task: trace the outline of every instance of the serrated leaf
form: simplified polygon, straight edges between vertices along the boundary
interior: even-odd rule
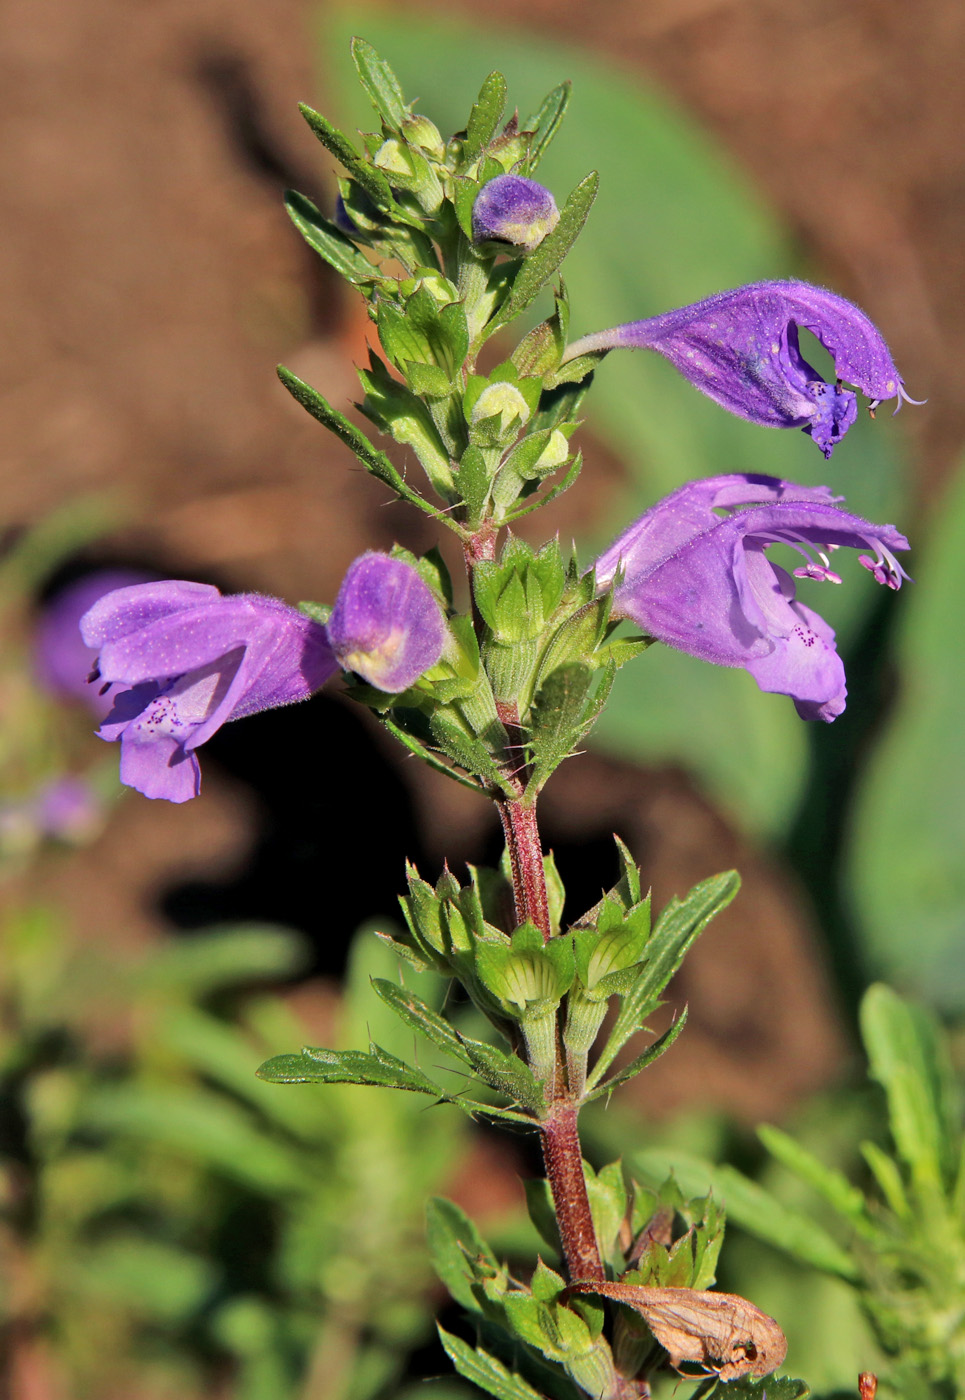
[[[482,786],[470,776],[451,767],[442,759],[425,746],[421,741],[398,724],[387,715],[381,715],[381,721],[387,730],[406,748],[433,769],[472,791],[478,793]]]
[[[600,178],[592,171],[572,192],[562,210],[556,227],[520,265],[509,296],[486,328],[486,335],[514,318],[531,303],[557,270],[582,229],[597,193]]]
[[[466,129],[466,137],[463,143],[461,161],[464,168],[470,166],[478,157],[495,134],[505,107],[508,91],[505,78],[500,72],[494,71],[487,76],[482,85],[478,96],[472,108]]]
[[[646,949],[646,958],[637,982],[624,1000],[609,1037],[588,1081],[591,1090],[609,1067],[618,1051],[635,1032],[682,961],[690,947],[714,916],[727,907],[740,889],[740,878],[735,870],[702,881],[690,891],[683,901],[672,899],[658,920]]]
[[[391,187],[385,176],[362,157],[345,134],[333,126],[324,116],[305,104],[299,104],[299,110],[316,136],[341,163],[378,208],[405,222],[410,220],[396,204]]]
[[[294,225],[308,244],[342,276],[355,285],[370,283],[378,279],[379,273],[368,261],[348,236],[322,215],[310,200],[295,191],[288,191],[285,196],[285,207]]]
[[[502,1305],[508,1328],[514,1337],[518,1337],[523,1343],[534,1348],[550,1360],[561,1360],[567,1354],[558,1330],[554,1325],[554,1314],[544,1303],[530,1294],[519,1291],[506,1293]]]
[[[728,1165],[716,1167],[679,1151],[669,1154],[665,1151],[647,1150],[634,1156],[634,1164],[644,1175],[661,1180],[672,1170],[686,1193],[696,1195],[711,1190],[724,1209],[729,1222],[738,1224],[749,1233],[817,1269],[853,1282],[858,1278],[858,1270],[851,1256],[811,1217],[779,1201],[762,1187]]]
[[[387,1005],[412,1029],[424,1035],[437,1046],[467,1064],[472,1064],[461,1038],[452,1026],[434,1011],[420,998],[403,986],[379,977],[372,980],[372,987],[383,1002]]]
[[[536,114],[528,119],[522,129],[533,132],[527,165],[530,174],[535,171],[550,145],[563,119],[570,98],[572,85],[568,80],[553,89],[544,100]]]
[[[442,1197],[432,1197],[426,1206],[427,1242],[434,1269],[455,1300],[470,1311],[479,1312],[479,1300],[472,1287],[473,1275],[469,1260],[479,1257],[494,1270],[498,1267],[496,1258],[474,1224],[456,1204]]]
[[[397,78],[389,64],[383,60],[371,44],[363,38],[356,37],[352,39],[351,52],[360,81],[376,110],[388,126],[398,131],[409,113]]]
[[[584,1102],[589,1102],[605,1093],[609,1093],[618,1085],[625,1082],[639,1074],[669,1049],[682,1031],[687,1020],[688,1010],[684,1007],[674,1024],[649,1047],[626,1066],[585,1096]]]
[[[341,1083],[395,1088],[445,1098],[445,1094],[418,1069],[407,1065],[379,1047],[373,1047],[372,1053],[351,1050],[342,1051],[320,1047],[305,1047],[300,1053],[278,1055],[263,1063],[256,1072],[258,1077],[273,1083]]]
[[[386,455],[375,448],[362,432],[337,410],[332,407],[322,395],[283,366],[278,366],[276,371],[284,387],[308,412],[343,441],[370,472],[404,499],[435,518],[440,518],[440,513],[406,484],[402,477]]]
[[[497,1359],[480,1348],[473,1348],[439,1326],[439,1333],[443,1346],[459,1374],[500,1400],[542,1400],[538,1392],[517,1374],[513,1373]]]

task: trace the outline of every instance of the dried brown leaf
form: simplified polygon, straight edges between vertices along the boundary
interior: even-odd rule
[[[777,1322],[739,1295],[671,1287],[666,1288],[594,1281],[570,1285],[570,1292],[595,1293],[627,1305],[642,1315],[657,1341],[667,1350],[672,1365],[678,1369],[683,1362],[696,1363],[716,1373],[724,1382],[744,1376],[763,1377],[775,1370],[786,1357],[787,1341]]]

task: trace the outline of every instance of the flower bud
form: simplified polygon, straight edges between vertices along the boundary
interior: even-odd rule
[[[488,385],[482,392],[471,410],[471,421],[474,426],[485,419],[499,415],[501,431],[505,433],[515,418],[523,425],[530,419],[530,410],[522,393],[513,384],[501,381]]]
[[[502,175],[488,182],[477,197],[472,210],[473,239],[475,243],[490,241],[509,244],[526,252],[532,252],[557,224],[559,213],[552,193],[537,182],[515,175]]]
[[[445,146],[438,128],[429,118],[420,113],[416,113],[402,122],[402,133],[409,144],[421,147],[427,154],[438,160],[442,160],[445,154]]]

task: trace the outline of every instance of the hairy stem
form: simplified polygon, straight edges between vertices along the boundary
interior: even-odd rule
[[[535,806],[526,806],[520,801],[501,800],[498,805],[511,866],[516,918],[518,925],[529,921],[539,929],[545,943],[552,937],[544,869]]]
[[[552,1195],[567,1270],[571,1280],[605,1279],[587,1194],[577,1122],[578,1105],[572,1097],[557,1036],[553,1072],[542,1075],[549,1099],[547,1114],[540,1124],[545,1168]],[[496,797],[510,860],[517,923],[531,922],[540,930],[545,944],[552,936],[546,881],[535,803],[523,802],[526,774],[520,771],[525,736],[516,704],[497,701],[497,711],[507,734],[506,765],[519,798]],[[475,563],[495,556],[495,539],[481,533],[466,545],[465,560],[471,590]]]
[[[603,1280],[605,1276],[596,1239],[582,1167],[582,1156],[577,1124],[577,1106],[570,1101],[558,1100],[553,1106],[550,1117],[541,1124],[544,1162],[554,1204],[557,1223],[570,1280]]]

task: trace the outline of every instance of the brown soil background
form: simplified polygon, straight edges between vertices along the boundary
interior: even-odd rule
[[[320,149],[295,112],[295,100],[319,94],[304,0],[7,0],[0,10],[0,307],[0,521],[22,526],[88,491],[119,494],[125,521],[108,543],[119,554],[145,554],[169,570],[294,598],[333,596],[347,563],[363,549],[424,540],[383,503],[385,494],[278,387],[272,368],[280,360],[346,399],[355,389],[348,363],[361,338],[357,314],[292,232],[278,201],[283,185],[322,186]],[[965,435],[965,403],[957,389],[965,347],[965,69],[965,8],[952,0],[615,0],[599,5],[448,1],[434,6],[565,38],[628,70],[655,74],[728,144],[841,292],[858,300],[885,332],[908,382],[930,398],[912,426],[922,507],[933,508]],[[567,766],[547,796],[548,815],[573,832],[624,829],[652,875],[657,903],[713,870],[739,862],[746,893],[695,954],[677,998],[691,1002],[692,1029],[646,1080],[649,1107],[669,1107],[693,1094],[752,1119],[773,1114],[832,1074],[844,1045],[816,942],[787,875],[744,845],[678,773],[642,773],[589,756]],[[248,805],[212,776],[203,802],[179,810],[135,800],[92,850],[41,872],[46,891],[62,897],[91,937],[110,926],[147,937],[159,927],[150,894],[176,872],[227,870],[245,858]],[[471,854],[488,819],[450,784],[399,765],[415,794],[429,850]],[[620,465],[612,463],[561,512],[599,509]]]

